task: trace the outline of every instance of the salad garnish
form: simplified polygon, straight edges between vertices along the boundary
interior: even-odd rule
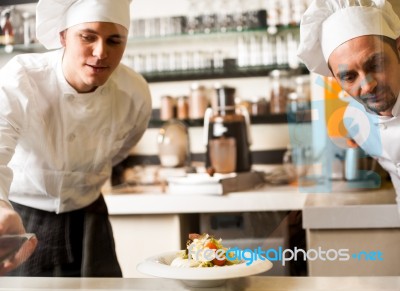
[[[213,236],[208,234],[203,234],[191,233],[187,242],[187,246],[185,251],[181,251],[171,264],[171,266],[182,267],[219,267],[232,265],[240,263],[238,262],[240,261],[226,258],[226,253],[229,248],[223,246],[221,238],[217,239]]]

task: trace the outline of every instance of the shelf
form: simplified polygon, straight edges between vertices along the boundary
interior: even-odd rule
[[[3,54],[9,53],[7,54],[18,53],[28,53],[43,52],[48,51],[39,43],[35,43],[33,44],[26,45],[22,44],[16,44],[7,46],[3,45],[0,45],[0,53],[5,53]]]
[[[289,67],[289,65],[273,65],[269,66],[263,66],[241,67],[233,66],[228,68],[218,69],[189,70],[181,71],[162,72],[146,73],[141,73],[148,83],[162,82],[181,81],[200,80],[215,79],[238,78],[268,76],[271,71],[276,69],[289,70],[293,71],[294,74],[308,74],[309,72],[306,67],[302,65],[298,68],[294,69]]]
[[[23,4],[36,3],[39,1],[37,0],[2,0],[0,4],[0,8],[2,6],[14,5]]]
[[[263,116],[250,116],[251,121],[251,125],[260,124],[274,124],[291,123],[298,124],[303,123],[307,123],[311,122],[311,111],[307,110],[293,114],[271,114]],[[167,121],[158,119],[159,113],[159,109],[153,109],[152,118],[150,121],[148,128],[159,128],[163,126]],[[204,127],[204,119],[191,119],[189,120],[180,120],[184,123],[189,127]]]
[[[254,29],[240,30],[231,30],[223,32],[219,31],[212,31],[208,33],[196,33],[188,34],[190,33],[174,34],[167,35],[147,36],[138,36],[130,37],[127,44],[145,44],[155,42],[165,42],[186,41],[203,39],[224,38],[228,38],[236,36],[245,35],[261,35],[265,34],[272,35],[279,35],[277,34],[293,31],[298,31],[300,26],[294,25],[288,26],[282,26],[266,27]]]

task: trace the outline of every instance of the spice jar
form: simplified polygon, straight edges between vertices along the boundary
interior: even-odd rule
[[[189,115],[189,108],[188,97],[186,96],[182,96],[177,98],[177,118],[181,120],[185,120],[188,119]]]
[[[305,98],[310,99],[311,97],[310,75],[301,75],[294,78],[295,87],[295,91],[300,95],[304,96]]]
[[[310,103],[309,99],[302,93],[292,92],[288,94],[288,110],[287,108],[288,113],[294,113],[302,111],[305,111],[310,109]]]
[[[288,94],[292,91],[291,86],[289,72],[285,70],[274,70],[270,72],[271,84],[270,107],[270,114],[281,114],[286,113],[287,100]]]
[[[254,116],[264,116],[268,114],[269,113],[269,109],[268,107],[269,105],[265,98],[258,98],[260,99],[256,99],[251,105],[251,115]]]
[[[204,116],[205,112],[209,105],[209,100],[206,87],[197,83],[193,83],[191,86],[191,93],[189,99],[189,118],[192,119],[200,119],[204,118]]]
[[[170,96],[164,95],[166,96],[162,96],[161,101],[160,115],[160,119],[166,121],[164,120],[169,120],[175,118],[176,114],[176,103],[174,98]]]

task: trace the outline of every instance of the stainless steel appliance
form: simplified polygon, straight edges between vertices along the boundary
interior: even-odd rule
[[[235,88],[223,86],[217,88],[212,100],[212,108],[207,109],[204,120],[204,128],[206,143],[206,168],[212,167],[218,173],[242,172],[250,170],[252,165],[251,158],[251,153],[249,147],[251,142],[249,129],[250,121],[248,111],[244,108],[236,108],[235,103]]]

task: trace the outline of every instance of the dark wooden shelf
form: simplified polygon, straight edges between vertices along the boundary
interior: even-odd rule
[[[39,1],[37,0],[3,0],[0,2],[0,6],[16,5],[21,4],[37,3]]]
[[[260,124],[276,124],[293,123],[297,124],[302,123],[307,123],[311,122],[311,110],[301,111],[294,114],[288,113],[290,114],[272,114],[261,116],[251,116],[251,125]],[[153,110],[152,118],[149,124],[149,128],[160,128],[168,121],[159,119],[159,112],[158,108]],[[180,120],[184,123],[189,127],[204,127],[204,119],[190,119],[188,120]]]
[[[218,69],[208,68],[210,69],[197,70],[162,72],[146,73],[142,73],[142,74],[148,83],[163,82],[181,81],[198,80],[215,79],[238,78],[255,77],[268,76],[270,72],[276,69],[289,70],[298,75],[301,74],[305,74],[310,73],[304,65],[302,65],[298,68],[294,69],[289,67],[289,65],[272,65],[270,66],[258,66],[241,68],[236,66],[229,67],[229,68]]]

